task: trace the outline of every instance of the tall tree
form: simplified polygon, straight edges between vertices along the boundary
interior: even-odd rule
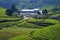
[[[11,9],[16,10],[16,8],[14,4],[11,6]]]

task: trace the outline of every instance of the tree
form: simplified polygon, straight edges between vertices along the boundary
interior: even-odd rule
[[[17,12],[17,14],[21,14],[20,13],[18,10],[18,8],[17,10],[14,4],[13,4],[10,9],[7,9],[6,11],[6,15],[11,16],[12,16],[14,12]]]
[[[48,13],[47,9],[45,9],[42,11],[43,15],[47,15]]]
[[[60,7],[59,6],[55,6],[52,10],[53,13],[60,13]]]
[[[11,6],[12,13],[13,12],[17,12],[19,15],[20,13],[14,4]]]
[[[6,15],[11,16],[12,16],[13,12],[12,13],[11,9],[7,9],[6,11]]]
[[[11,9],[12,10],[16,10],[16,8],[14,4],[12,4]]]

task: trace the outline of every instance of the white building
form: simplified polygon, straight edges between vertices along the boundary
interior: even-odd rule
[[[40,10],[38,9],[23,9],[20,11],[20,15],[21,14],[25,16],[31,16],[31,17],[39,14],[37,12]]]

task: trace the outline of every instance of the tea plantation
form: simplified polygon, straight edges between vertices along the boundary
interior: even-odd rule
[[[20,18],[14,17],[12,17],[5,15],[5,10],[7,9],[1,8],[0,9],[0,40],[60,40],[60,20],[49,18],[43,19],[31,18],[27,20],[27,19]],[[60,16],[60,14],[56,14],[56,16]],[[55,14],[54,13],[54,15],[55,15]]]

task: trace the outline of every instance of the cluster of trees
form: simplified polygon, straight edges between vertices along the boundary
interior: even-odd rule
[[[47,9],[45,9],[42,11],[43,15],[47,15],[48,13]],[[36,13],[41,14],[39,11]]]
[[[60,13],[60,7],[57,6],[53,8],[52,11],[52,12],[56,13]]]
[[[19,14],[20,12],[19,13],[18,8],[17,10],[14,4],[13,4],[10,9],[7,9],[6,11],[6,15],[11,16],[12,16],[13,13],[16,12]]]
[[[45,9],[42,11],[43,15],[47,15],[48,13],[47,9]]]
[[[11,16],[13,15],[14,16],[13,14],[15,13],[16,14],[20,14],[20,10],[19,12],[18,10],[14,4],[13,4],[10,9],[7,9],[6,11],[6,15]],[[47,15],[48,13],[47,9],[45,9],[42,11],[43,15]],[[41,14],[39,11],[36,13]],[[15,16],[16,16],[16,15],[15,14]]]

